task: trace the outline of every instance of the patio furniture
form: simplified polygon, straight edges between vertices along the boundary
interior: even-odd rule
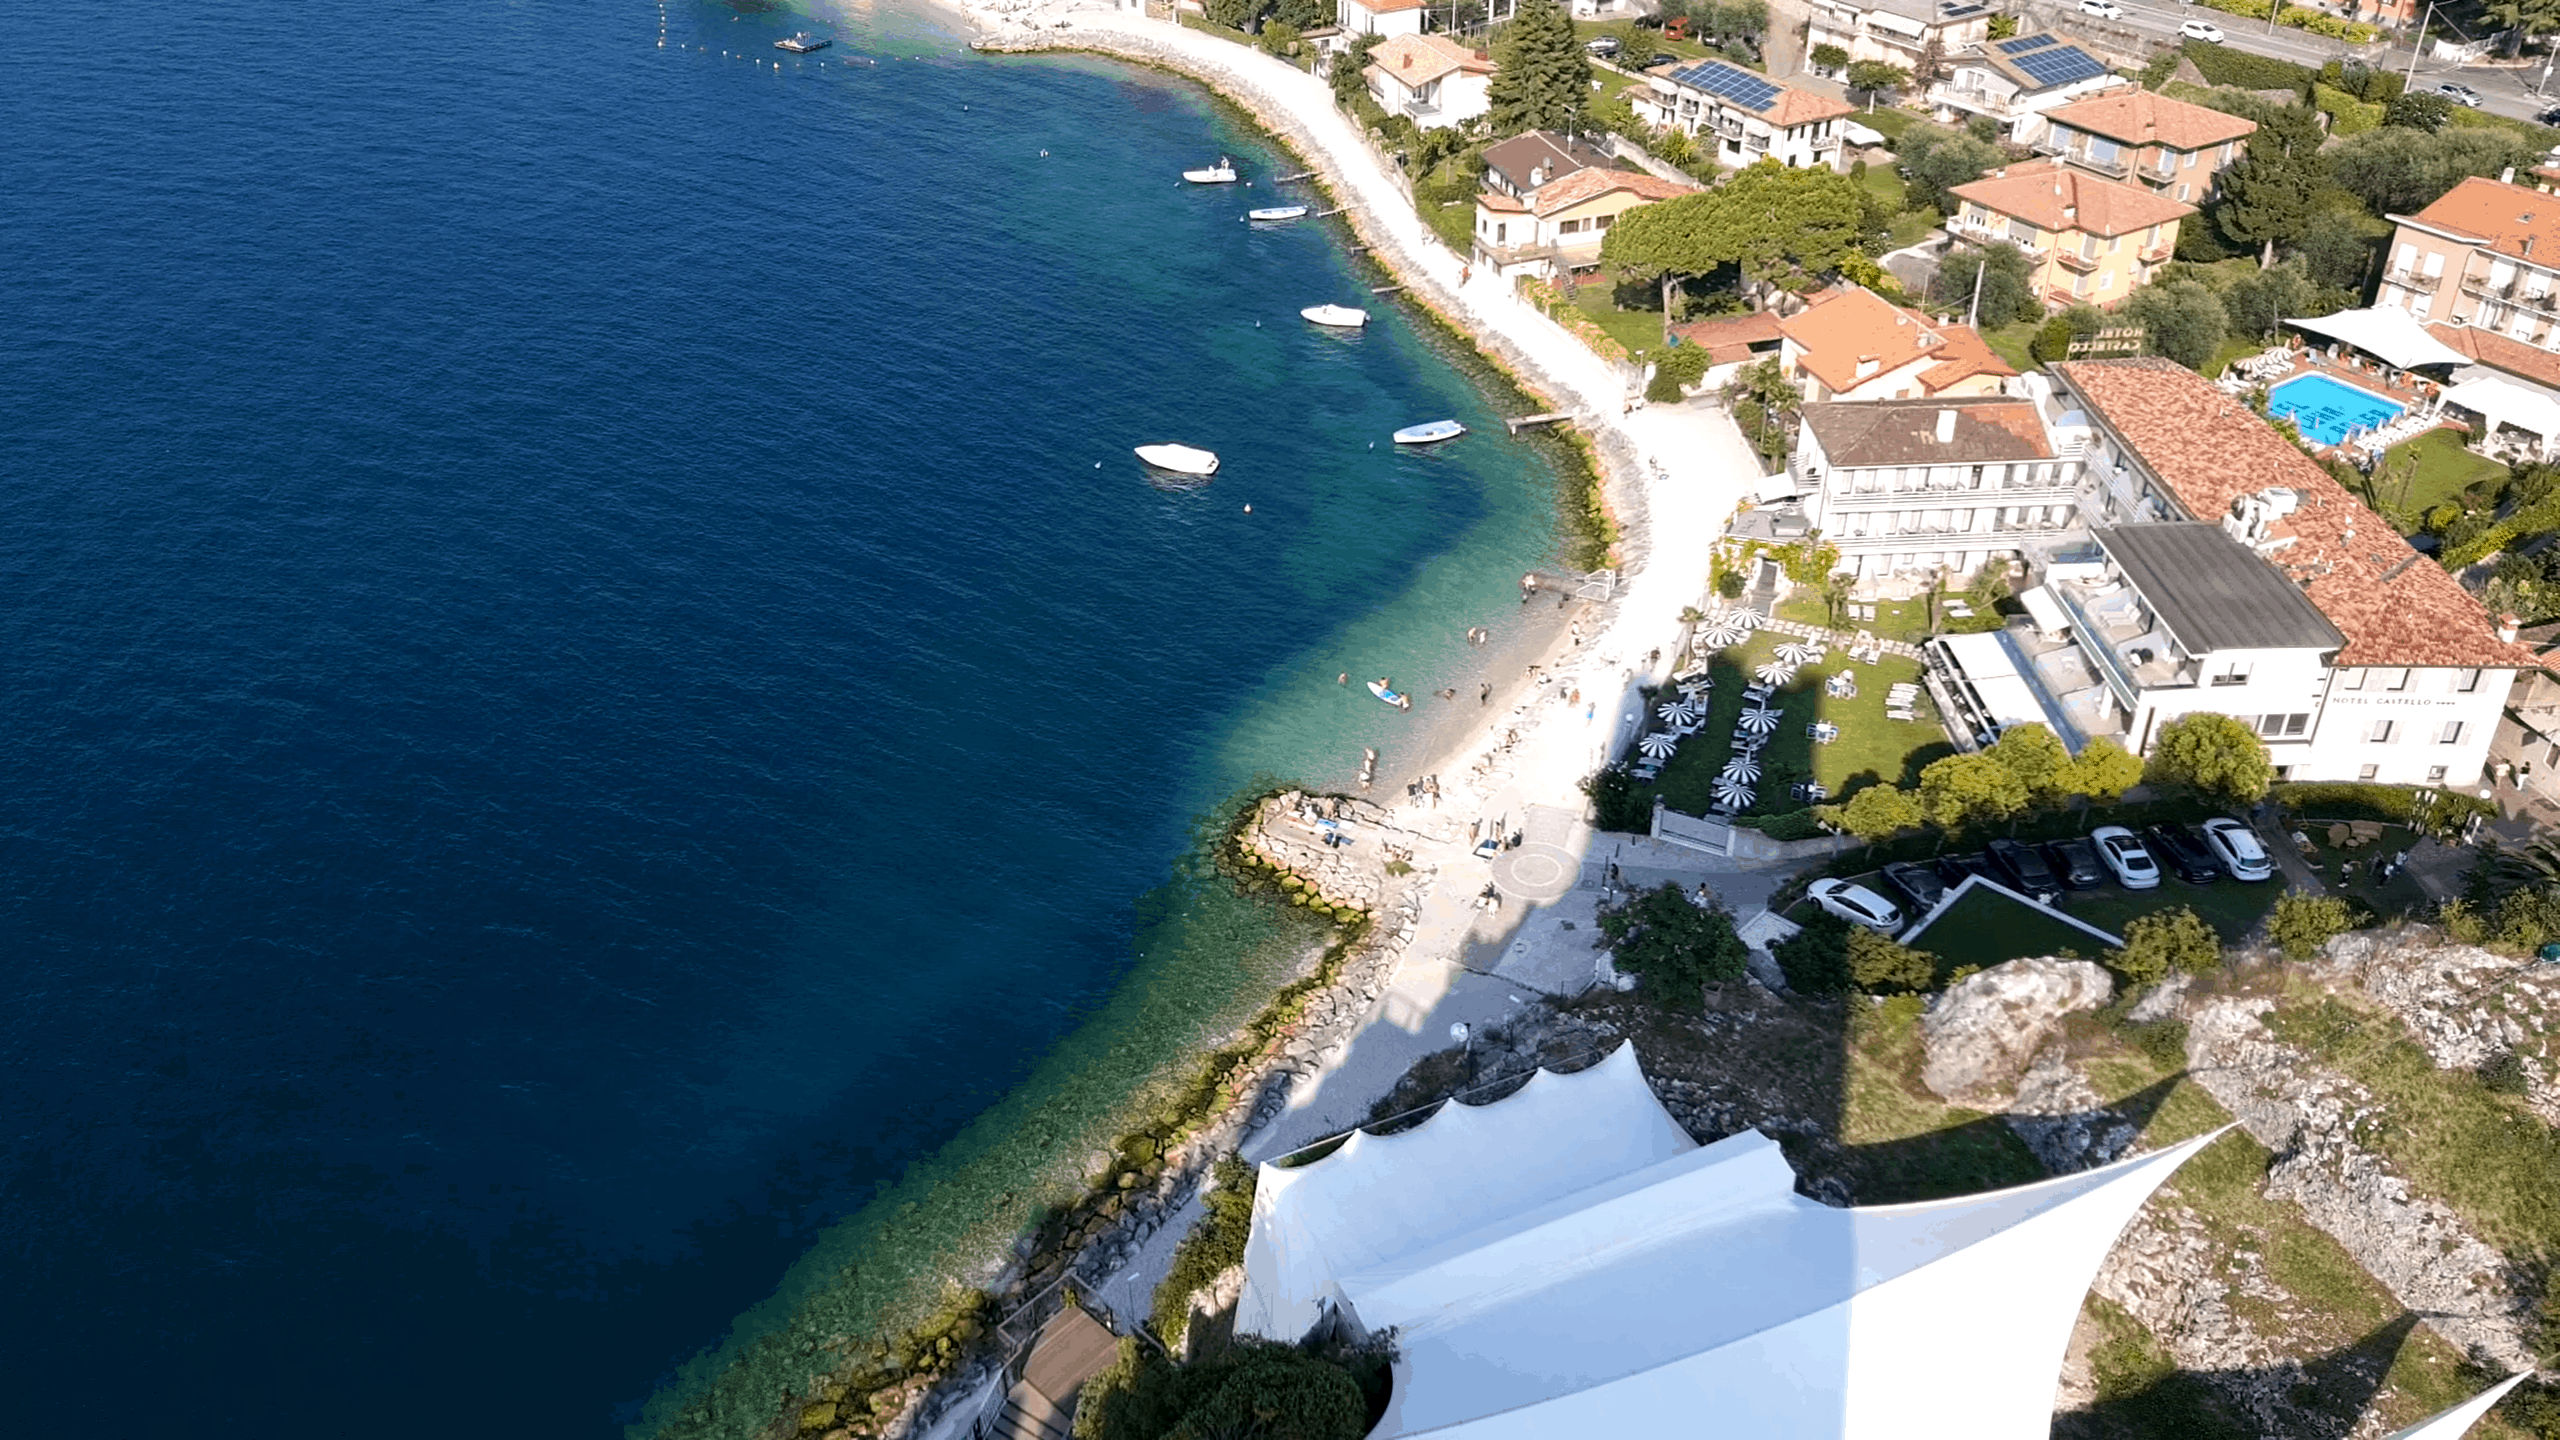
[[[1807,735],[1818,744],[1827,744],[1837,740],[1840,734],[1839,727],[1829,722],[1817,722],[1807,726]]]

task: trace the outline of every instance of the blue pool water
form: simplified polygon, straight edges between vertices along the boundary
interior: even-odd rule
[[[2304,438],[2326,445],[2336,445],[2352,430],[2369,430],[2399,415],[2406,406],[2322,374],[2310,374],[2283,381],[2268,393],[2270,413],[2276,418],[2292,417]]]
[[[1193,821],[1260,772],[1340,783],[1366,744],[1409,755],[1418,727],[1334,676],[1389,674],[1419,693],[1465,682],[1467,625],[1518,626],[1515,578],[1552,555],[1554,468],[1500,427],[1495,403],[1383,303],[1365,333],[1319,333],[1297,311],[1373,286],[1323,225],[1247,226],[1254,191],[1209,193],[1175,176],[1224,151],[1265,182],[1285,161],[1182,81],[1094,60],[986,60],[889,8],[634,0],[301,9],[216,0],[125,25],[64,5],[20,10],[0,59],[8,321],[0,326],[0,642],[10,741],[0,749],[0,1384],[10,1436],[177,1431],[208,1440],[602,1437],[702,1392],[704,1350],[806,1364],[815,1347],[756,1336],[859,1334],[992,1231],[998,1246],[1165,1054],[1234,1020],[1306,937],[1197,871]],[[1129,447],[1163,439],[1217,448],[1226,465],[1206,488],[1154,488]],[[1386,443],[1396,427],[1449,415],[1477,434],[1420,455]],[[708,1431],[749,1434],[770,1414],[777,1368]],[[839,46],[801,59],[771,41],[823,23]]]

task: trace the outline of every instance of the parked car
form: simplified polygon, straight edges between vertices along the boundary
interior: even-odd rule
[[[1814,881],[1806,893],[1822,909],[1842,919],[1888,934],[1896,933],[1903,925],[1901,911],[1871,890],[1836,878],[1825,878]]]
[[[2560,105],[2546,107],[2535,116],[2536,122],[2547,126],[2560,126]]]
[[[2123,7],[2114,0],[2079,0],[2079,9],[2081,13],[2111,20],[2121,20],[2125,13]]]
[[[2226,817],[2218,817],[2202,823],[2203,839],[2221,864],[2235,879],[2253,882],[2266,880],[2275,873],[2272,860],[2253,831],[2244,822]]]
[[[1991,841],[1986,848],[1986,855],[1998,879],[2013,889],[2042,901],[2049,901],[2059,896],[2061,886],[2053,870],[2035,846],[2005,838]]]
[[[2123,826],[2102,826],[2093,831],[2090,838],[2101,859],[2122,887],[2131,890],[2156,888],[2161,882],[2161,869],[2139,837]]]
[[[1601,36],[1588,42],[1585,47],[1588,53],[1594,56],[1605,58],[1615,57],[1621,49],[1621,41],[1615,36]]]
[[[2101,863],[2094,845],[2086,839],[2073,837],[2048,842],[2043,846],[2044,856],[2062,885],[2069,889],[2092,889],[2106,883],[2107,872]]]
[[[2484,98],[2476,91],[2466,85],[2448,81],[2435,86],[2435,92],[2451,100],[2456,104],[2471,108],[2481,108]]]
[[[2213,44],[2223,44],[2225,34],[2217,26],[2201,20],[2188,20],[2181,24],[2179,33],[2184,38],[2197,40]]]
[[[2188,883],[2208,884],[2220,879],[2222,872],[2211,851],[2186,828],[2177,824],[2162,822],[2146,827],[2144,834],[2148,847],[2161,866]]]
[[[1934,869],[1943,884],[1950,890],[1976,875],[1987,875],[1990,871],[1980,855],[1943,855],[1934,862]]]
[[[1909,899],[1919,911],[1925,914],[1942,901],[1949,886],[1930,868],[1911,862],[1897,862],[1882,867],[1882,878]]]
[[[1658,14],[1636,15],[1631,22],[1634,27],[1639,29],[1660,30],[1665,26],[1665,18]]]
[[[1681,57],[1673,53],[1656,51],[1643,68],[1651,68],[1679,63]]]

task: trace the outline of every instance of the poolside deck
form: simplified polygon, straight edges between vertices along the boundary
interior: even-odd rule
[[[2244,387],[2263,385],[2270,393],[2290,380],[2316,375],[2383,398],[2400,407],[2403,415],[2424,416],[2438,408],[2441,386],[2423,376],[2358,355],[2340,344],[2315,348],[2297,348],[2282,357],[2282,363],[2249,369],[2239,383]],[[2351,461],[2364,461],[2370,447],[2362,442],[2362,434],[2350,434],[2343,444],[2325,442],[2305,426],[2302,438],[2320,454],[2336,453]],[[2432,425],[2409,424],[2386,440],[2385,449],[2453,421],[2439,421]]]

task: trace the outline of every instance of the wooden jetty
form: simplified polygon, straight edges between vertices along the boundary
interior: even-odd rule
[[[1371,294],[1380,295],[1402,291],[1405,287],[1401,283],[1377,287],[1373,287]]]
[[[1522,428],[1572,420],[1573,412],[1547,412],[1527,416],[1506,418],[1504,422],[1508,431],[1516,435]]]
[[[1293,174],[1273,177],[1272,183],[1286,183],[1305,180],[1313,177],[1314,172],[1308,171]]]

